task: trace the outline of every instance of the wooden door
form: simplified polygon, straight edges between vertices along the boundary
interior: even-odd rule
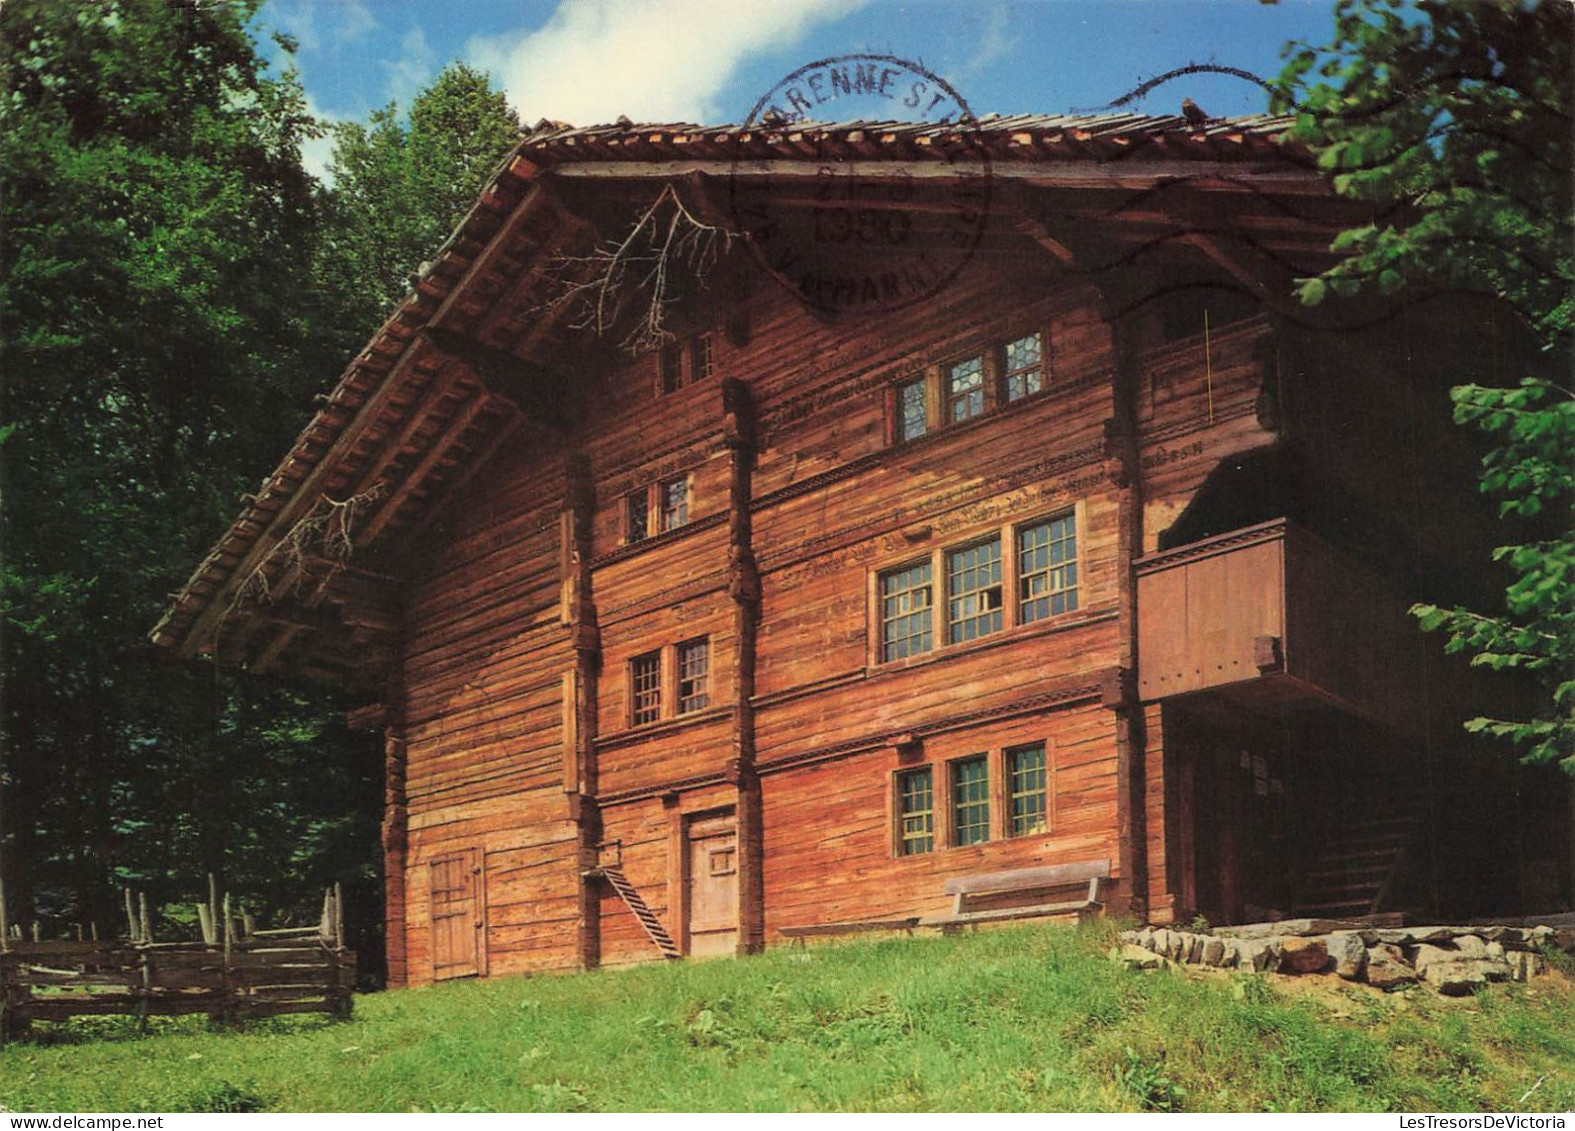
[[[736,954],[739,910],[737,837],[734,816],[728,815],[694,822],[690,825],[688,840],[688,934],[690,955],[700,957]]]
[[[469,849],[436,858],[429,863],[429,880],[434,980],[478,975],[484,973],[483,920],[480,892],[480,868],[476,850]]]

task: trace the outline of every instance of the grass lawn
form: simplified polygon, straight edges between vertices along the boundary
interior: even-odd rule
[[[120,1019],[83,1025],[47,1043],[15,1043],[0,1051],[0,1105],[15,1111],[284,1111],[831,1110],[1569,1110],[1575,1107],[1575,983],[1567,971],[1459,1001],[1421,990],[1389,995],[1335,980],[1125,970],[1106,958],[1114,928],[1099,924],[1082,930],[1035,925],[955,937],[848,942],[800,951],[781,947],[752,960],[683,963],[574,975],[469,982],[360,997],[352,1022],[286,1018],[237,1032],[209,1032],[201,1019],[172,1022],[140,1038]]]

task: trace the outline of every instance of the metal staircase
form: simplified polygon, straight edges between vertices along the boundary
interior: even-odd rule
[[[603,876],[637,919],[648,937],[666,959],[682,959],[682,954],[678,946],[635,887],[629,881],[619,867],[604,865],[587,874]]]

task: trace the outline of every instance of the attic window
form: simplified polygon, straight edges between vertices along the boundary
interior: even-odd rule
[[[673,393],[683,385],[683,360],[681,344],[675,342],[662,347],[659,357],[659,366],[662,393]]]
[[[696,383],[712,376],[715,370],[713,340],[709,334],[698,334],[684,341],[675,341],[663,346],[658,355],[658,377],[661,394],[670,394],[687,385]]]
[[[1042,333],[1034,333],[1005,343],[1002,372],[1002,383],[1005,401],[1011,402],[1039,393],[1043,388],[1045,372],[1043,341]]]
[[[984,412],[984,382],[983,357],[975,356],[948,366],[946,373],[946,389],[947,419],[954,423],[971,419]]]

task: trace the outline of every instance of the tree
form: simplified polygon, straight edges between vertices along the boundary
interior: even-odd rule
[[[1332,43],[1289,45],[1277,103],[1297,112],[1293,135],[1310,146],[1339,194],[1372,204],[1373,222],[1341,233],[1333,247],[1344,256],[1334,267],[1300,285],[1306,303],[1373,290],[1388,294],[1421,287],[1451,287],[1490,292],[1514,309],[1565,371],[1575,317],[1575,198],[1572,194],[1572,76],[1575,72],[1575,7],[1564,0],[1455,2],[1451,0],[1340,0]],[[1517,741],[1528,761],[1557,762],[1575,774],[1575,538],[1569,531],[1575,483],[1575,393],[1544,377],[1530,376],[1511,389],[1465,385],[1452,390],[1456,422],[1477,427],[1492,438],[1481,480],[1482,490],[1500,497],[1500,516],[1517,520],[1518,541],[1494,553],[1513,573],[1504,611],[1492,614],[1420,604],[1413,609],[1424,629],[1447,629],[1449,651],[1473,653],[1473,664],[1531,672],[1545,689],[1544,709],[1529,719],[1473,719],[1467,729]]]
[[[347,335],[341,345],[347,356],[369,336],[394,304],[407,295],[420,269],[458,224],[503,156],[520,140],[520,122],[501,92],[492,90],[486,74],[456,62],[411,102],[408,127],[402,123],[395,103],[373,113],[369,126],[354,122],[337,125],[331,166],[332,187],[326,198],[328,214],[319,272],[323,293],[341,306],[336,319]]]
[[[117,880],[151,888],[155,901],[199,892],[208,870],[284,912],[332,878],[375,885],[377,761],[349,739],[330,700],[155,656],[145,637],[168,598],[288,443],[342,359],[320,347],[321,317],[300,286],[314,259],[319,211],[298,148],[314,126],[293,75],[269,76],[247,29],[259,1],[222,5],[170,0],[109,0],[93,4],[14,0],[0,9],[0,195],[7,211],[0,239],[0,356],[6,372],[0,522],[0,865],[14,918],[116,922]]]

